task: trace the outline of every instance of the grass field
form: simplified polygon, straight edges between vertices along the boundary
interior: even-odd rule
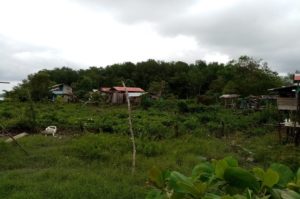
[[[268,113],[238,113],[212,107],[198,107],[198,112],[194,105],[188,104],[189,110],[183,113],[175,113],[176,105],[157,105],[147,110],[135,108],[133,112],[133,120],[134,128],[137,138],[137,166],[135,175],[131,175],[131,143],[128,134],[126,107],[103,107],[83,106],[76,104],[59,105],[53,104],[37,104],[35,107],[37,128],[41,129],[48,125],[57,125],[59,130],[58,137],[46,136],[35,134],[20,139],[19,143],[29,152],[29,156],[12,143],[5,143],[0,139],[0,198],[126,198],[145,198],[148,189],[147,182],[148,170],[155,165],[164,169],[177,170],[188,175],[193,167],[204,157],[211,159],[219,159],[232,154],[243,166],[248,167],[255,165],[266,167],[272,162],[280,162],[288,165],[294,170],[299,167],[300,159],[300,150],[292,145],[278,145],[276,130],[268,127],[261,127],[260,121],[267,123]],[[0,112],[2,124],[9,131],[18,131],[28,127],[26,117],[27,104],[0,103]],[[226,121],[225,130],[227,137],[216,138],[220,130],[219,119]],[[249,156],[255,160],[249,162]]]

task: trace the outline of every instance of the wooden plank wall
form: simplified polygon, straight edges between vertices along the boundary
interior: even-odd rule
[[[288,98],[278,97],[277,100],[278,110],[289,110],[296,111],[297,109],[297,102],[296,98]]]

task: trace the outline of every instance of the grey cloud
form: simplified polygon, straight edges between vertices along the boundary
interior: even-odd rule
[[[197,13],[192,15],[185,11],[197,2],[192,0],[187,1],[161,0],[150,1],[142,0],[118,0],[114,1],[106,0],[93,0],[83,1],[79,0],[82,4],[89,5],[93,5],[97,8],[112,10],[116,13],[119,20],[128,23],[137,23],[140,21],[149,21],[155,24],[161,34],[172,36],[181,34],[195,37],[199,45],[209,51],[214,51],[229,55],[230,57],[235,58],[244,54],[266,60],[273,69],[279,72],[293,72],[300,68],[300,42],[299,38],[300,32],[300,2],[296,0],[280,1],[282,0],[266,0],[262,1],[256,0],[242,0],[234,2],[232,5],[218,11],[212,12]]]
[[[0,81],[19,81],[26,78],[28,74],[34,73],[41,69],[58,67],[63,66],[76,66],[74,63],[67,61],[60,57],[59,53],[54,49],[45,48],[40,46],[35,46],[12,40],[6,37],[0,35]],[[46,57],[48,58],[33,55],[38,54],[42,54],[46,53],[54,56],[52,57]],[[25,55],[23,58],[17,55]],[[26,55],[32,56],[33,57],[26,57]]]
[[[167,36],[186,35],[194,37],[197,41],[200,51],[192,52],[184,61],[194,62],[190,59],[199,59],[203,58],[205,52],[217,52],[228,55],[232,58],[236,58],[241,55],[248,55],[263,59],[268,62],[272,69],[282,73],[293,72],[300,69],[300,42],[299,38],[300,32],[300,1],[296,0],[239,0],[234,2],[231,6],[212,12],[201,12],[192,14],[187,12],[190,7],[205,0],[89,0],[76,0],[79,5],[101,12],[105,11],[111,14],[121,23],[134,24],[142,22],[149,22],[155,25],[159,34]],[[25,78],[29,74],[44,68],[51,68],[64,66],[80,67],[76,64],[64,59],[59,50],[41,46],[36,46],[26,43],[15,41],[5,37],[0,34],[0,80],[20,80]],[[43,52],[52,56],[46,58],[37,56]],[[31,59],[22,58],[22,56],[27,54],[34,55]],[[171,60],[167,56],[165,60]]]
[[[112,12],[119,18],[117,19],[124,22],[133,23],[144,21],[157,22],[167,20],[165,19],[170,19],[179,15],[185,12],[187,8],[197,2],[197,0],[77,0],[77,2],[90,7],[96,9],[100,11],[105,11]]]

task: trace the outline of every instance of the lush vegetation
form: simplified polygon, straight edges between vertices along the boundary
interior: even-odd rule
[[[243,96],[265,94],[268,88],[280,86],[288,82],[268,68],[267,64],[249,57],[243,56],[226,64],[198,62],[191,64],[180,62],[165,62],[150,60],[135,64],[131,63],[115,64],[106,68],[96,67],[78,71],[65,67],[48,70],[43,70],[31,75],[12,91],[5,94],[6,101],[0,103],[0,122],[1,132],[15,134],[26,131],[30,135],[18,141],[28,154],[12,143],[5,143],[6,136],[0,138],[0,198],[141,198],[211,198],[264,199],[271,198],[280,199],[299,197],[299,172],[295,175],[300,163],[300,150],[289,143],[279,144],[275,125],[285,117],[279,114],[270,102],[266,104],[266,109],[258,111],[245,109],[234,110],[224,109],[217,100],[221,93],[237,93]],[[136,86],[144,88],[151,94],[158,95],[162,94],[161,98],[154,100],[144,95],[140,105],[133,107],[132,121],[137,145],[137,170],[132,176],[131,169],[131,146],[129,135],[127,107],[122,105],[114,106],[104,103],[104,98],[96,93],[88,93],[95,87],[120,85],[121,81],[126,81],[127,86]],[[72,86],[78,99],[93,99],[95,103],[65,103],[61,100],[50,102],[49,87],[57,83],[64,83]],[[49,125],[58,126],[58,137],[45,137],[38,134]]]
[[[146,199],[189,198],[220,199],[220,198],[233,199],[263,199],[270,198],[281,199],[300,198],[300,167],[295,174],[289,167],[281,164],[275,163],[265,170],[258,167],[249,170],[239,167],[237,160],[231,157],[227,157],[219,161],[215,160],[211,162],[204,160],[192,169],[192,175],[188,177],[176,171],[162,171],[154,166],[149,173],[149,178],[154,188],[148,195]]]
[[[76,95],[80,99],[84,99],[91,90],[100,88],[101,86],[108,87],[121,85],[121,81],[125,81],[127,86],[135,86],[140,87],[153,94],[162,93],[164,97],[174,97],[182,99],[193,98],[200,95],[206,95],[213,102],[216,97],[223,93],[236,93],[244,96],[265,94],[267,89],[283,85],[284,81],[278,76],[276,72],[271,71],[266,63],[246,56],[242,56],[237,60],[233,60],[226,64],[214,63],[207,63],[203,61],[198,61],[194,64],[189,64],[182,62],[167,62],[151,60],[134,64],[129,62],[120,64],[115,64],[104,68],[100,67],[91,67],[85,70],[82,69],[77,71],[66,67],[58,68],[51,70],[43,70],[31,75],[19,86],[15,87],[13,91],[5,94],[9,98],[24,101],[28,100],[28,92],[34,101],[40,101],[49,98],[49,86],[58,83],[64,83],[72,86]]]
[[[148,172],[154,166],[164,169],[175,170],[185,175],[189,175],[194,165],[202,164],[205,156],[208,160],[215,159],[221,159],[227,156],[235,157],[243,168],[260,167],[266,169],[275,162],[285,164],[295,172],[300,165],[299,150],[292,145],[282,145],[278,144],[276,129],[270,125],[276,123],[279,118],[275,110],[271,108],[259,112],[244,110],[227,110],[217,105],[211,106],[200,105],[191,100],[160,100],[151,103],[146,109],[139,107],[133,107],[133,121],[134,129],[137,139],[137,166],[135,175],[131,175],[131,144],[128,134],[127,115],[126,106],[111,106],[107,105],[91,106],[76,104],[46,103],[32,103],[0,102],[0,109],[1,126],[7,131],[15,133],[25,131],[29,133],[38,132],[49,125],[57,125],[59,130],[58,137],[46,137],[34,134],[19,140],[20,144],[30,153],[27,155],[12,143],[8,144],[0,141],[0,198],[6,198],[130,198],[145,198],[152,189],[148,182]]]

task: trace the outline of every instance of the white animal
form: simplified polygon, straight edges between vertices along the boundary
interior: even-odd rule
[[[51,135],[51,133],[54,138],[57,131],[57,127],[55,126],[48,126],[43,132],[42,130],[43,135],[44,133],[46,137],[48,134]]]

